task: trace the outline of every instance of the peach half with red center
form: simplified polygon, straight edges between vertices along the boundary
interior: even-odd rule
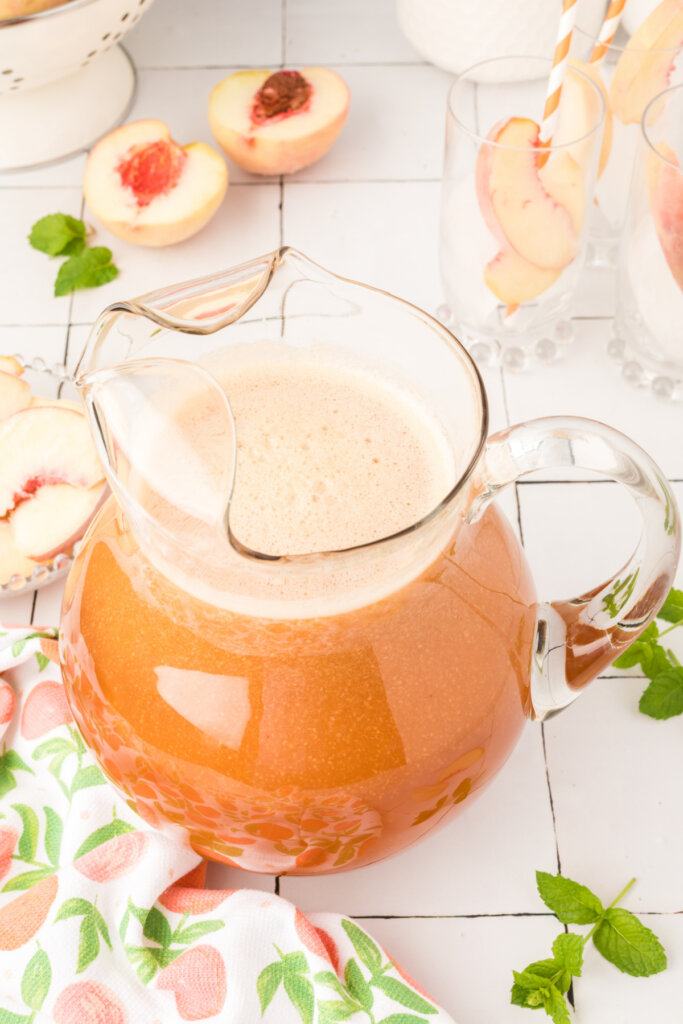
[[[102,138],[90,153],[85,169],[83,186],[86,202],[98,221],[113,234],[126,241],[145,246],[163,246],[183,241],[204,227],[220,206],[228,186],[228,172],[223,158],[212,148],[202,143],[191,143],[183,147],[172,139],[168,126],[160,121],[151,119],[126,124]]]
[[[255,174],[274,175],[293,173],[317,161],[328,151],[338,136],[346,120],[349,103],[349,91],[345,82],[338,74],[324,67],[310,67],[299,70],[255,70],[236,72],[217,84],[210,95],[208,112],[211,129],[217,141],[228,156],[243,169]]]

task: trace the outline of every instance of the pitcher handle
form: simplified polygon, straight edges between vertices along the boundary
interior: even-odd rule
[[[467,514],[469,522],[477,518],[500,489],[539,469],[584,468],[623,485],[633,497],[642,515],[642,534],[632,558],[612,579],[573,599],[539,603],[531,677],[531,694],[534,716],[540,720],[572,703],[582,689],[648,626],[664,601],[674,577],[681,545],[680,517],[675,499],[662,472],[642,449],[618,431],[595,421],[572,417],[550,417],[517,425],[489,437],[478,471],[473,500]]]

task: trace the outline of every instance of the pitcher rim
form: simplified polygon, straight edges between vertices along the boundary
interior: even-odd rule
[[[130,300],[123,300],[110,304],[99,315],[91,331],[110,313],[127,312],[140,315],[166,329],[183,332],[183,328],[141,302],[150,296],[204,280],[208,281],[234,273],[251,264],[269,264],[263,283],[249,303],[235,319],[196,331],[186,329],[185,333],[211,334],[238,321],[258,300],[266,290],[278,266],[290,255],[314,267],[326,275],[345,284],[361,288],[399,303],[416,314],[436,333],[442,343],[453,346],[453,355],[460,355],[463,367],[468,370],[479,401],[479,436],[470,459],[444,497],[419,520],[391,534],[348,547],[295,554],[267,554],[248,548],[234,535],[230,526],[230,509],[232,493],[227,505],[225,519],[229,543],[244,556],[273,563],[284,562],[291,564],[304,563],[312,558],[340,556],[372,549],[377,546],[412,535],[430,524],[453,503],[473,474],[485,448],[489,429],[489,405],[486,390],[477,364],[463,343],[446,325],[419,306],[385,289],[333,272],[292,245],[282,245],[263,256],[248,260],[226,270],[190,279],[162,289],[156,289]],[[100,373],[105,367],[79,372],[87,350],[87,342],[74,372],[75,387],[84,387],[90,374]],[[177,359],[172,361],[190,366],[198,365],[192,360]],[[210,372],[204,368],[225,395],[230,406],[229,396]],[[146,357],[146,362],[156,362],[155,358]],[[130,364],[128,360],[111,367]]]

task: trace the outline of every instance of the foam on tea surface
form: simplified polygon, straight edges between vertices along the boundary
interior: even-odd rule
[[[230,517],[231,530],[241,542],[256,551],[278,555],[337,550],[356,546],[394,534],[420,520],[438,504],[453,484],[453,460],[448,443],[437,422],[412,397],[362,373],[298,362],[293,364],[255,364],[221,380],[232,407],[237,434],[237,468]]]

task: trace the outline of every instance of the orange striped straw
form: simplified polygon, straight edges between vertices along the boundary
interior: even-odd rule
[[[626,0],[611,0],[600,32],[590,57],[590,63],[597,63],[601,61],[613,40],[621,18],[622,13]]]
[[[577,5],[577,0],[563,0],[562,12],[549,80],[539,140],[540,145],[548,146],[551,141],[557,118],[557,111],[567,67],[568,57],[576,15]]]

